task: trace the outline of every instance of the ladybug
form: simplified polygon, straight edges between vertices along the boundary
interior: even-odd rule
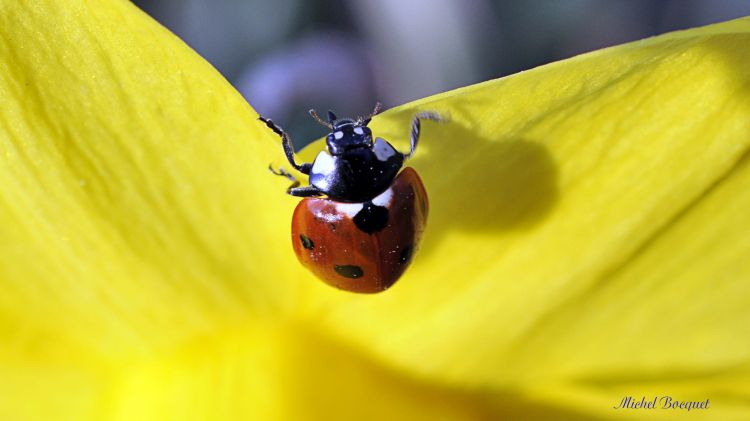
[[[432,112],[420,112],[414,116],[411,128],[410,151],[405,154],[398,151],[387,141],[378,137],[373,140],[371,129],[366,126],[381,109],[379,102],[370,116],[354,119],[338,117],[330,110],[327,121],[322,120],[313,109],[309,111],[311,117],[332,131],[326,136],[326,150],[320,152],[312,163],[297,164],[290,136],[268,118],[258,117],[281,138],[284,152],[290,165],[309,177],[309,186],[300,187],[300,182],[282,168],[277,171],[269,166],[270,171],[293,182],[286,192],[292,196],[305,197],[297,205],[292,218],[292,239],[294,251],[302,264],[325,282],[340,289],[362,293],[375,293],[385,290],[394,284],[410,264],[424,231],[428,212],[428,198],[422,182],[416,171],[409,167],[402,169],[404,162],[414,154],[420,135],[421,120],[441,121],[441,116]]]

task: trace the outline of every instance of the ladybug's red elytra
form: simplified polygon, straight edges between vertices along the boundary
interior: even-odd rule
[[[285,170],[269,168],[274,174],[286,177],[294,183],[287,189],[287,194],[305,198],[296,206],[292,221],[292,239],[295,252],[300,262],[325,282],[340,289],[363,293],[376,293],[391,287],[405,271],[418,248],[426,223],[428,211],[428,201],[425,189],[416,171],[409,167],[400,172],[405,160],[413,156],[420,136],[421,120],[443,121],[435,112],[420,112],[414,116],[411,128],[410,151],[404,155],[382,138],[373,139],[368,124],[381,108],[379,102],[371,115],[357,119],[337,118],[333,111],[328,111],[328,121],[321,120],[313,109],[309,114],[318,122],[331,130],[326,139],[327,151],[321,151],[312,163],[296,164],[291,137],[268,118],[258,117],[281,138],[283,149],[291,167],[309,176],[309,186],[300,187],[300,182]]]

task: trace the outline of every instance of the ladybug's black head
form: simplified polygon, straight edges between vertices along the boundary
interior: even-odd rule
[[[310,110],[310,115],[319,122],[332,130],[326,137],[326,142],[329,152],[333,155],[339,155],[349,150],[360,148],[373,148],[372,132],[367,126],[373,116],[379,112],[380,108],[380,104],[378,102],[373,113],[367,117],[355,120],[347,118],[338,119],[332,111],[328,111],[328,121],[326,122],[319,118],[314,110]]]
[[[349,119],[343,119],[339,120],[335,120],[333,124],[333,131],[326,136],[326,141],[329,152],[333,155],[339,155],[349,150],[359,148],[371,148],[373,145],[371,130],[363,124]]]

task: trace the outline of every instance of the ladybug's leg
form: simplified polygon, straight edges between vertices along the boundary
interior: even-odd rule
[[[301,172],[309,175],[312,165],[311,163],[296,164],[294,157],[294,150],[292,140],[288,134],[271,120],[263,117],[259,115],[259,120],[263,121],[272,131],[281,137],[283,149],[288,161],[292,167]]]
[[[293,182],[287,189],[287,193],[291,195],[290,191],[298,187],[300,183],[294,176],[282,168],[280,168],[277,170],[274,169],[270,163],[268,166],[269,171],[278,176],[282,176]]]
[[[313,186],[305,186],[303,187],[290,187],[287,191],[288,194],[293,196],[300,197],[312,197],[321,196],[325,194]]]
[[[410,153],[405,154],[404,158],[407,159],[411,157],[414,153],[418,143],[420,135],[421,124],[421,120],[430,120],[439,122],[443,122],[443,118],[438,114],[433,112],[420,112],[413,117],[411,129],[410,146]]]
[[[278,176],[282,176],[299,185],[299,181],[291,174],[282,168],[278,168],[280,169],[276,170],[273,168],[272,164],[269,164],[268,168],[271,173]]]
[[[276,170],[269,164],[269,169],[273,174],[284,177],[292,181],[292,184],[288,187],[286,191],[289,195],[302,197],[306,197],[319,196],[324,194],[313,186],[299,187],[300,183],[294,176],[282,168]]]

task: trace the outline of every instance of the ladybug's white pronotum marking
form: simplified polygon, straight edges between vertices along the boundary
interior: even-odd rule
[[[337,131],[333,133],[336,140],[341,139],[344,137],[344,133],[341,131]]]
[[[354,133],[359,135],[363,135],[364,133],[363,129],[360,127],[355,127],[353,130]]]
[[[313,164],[311,172],[324,175],[324,178],[318,182],[318,187],[323,188],[327,188],[329,183],[328,176],[335,171],[336,167],[334,158],[325,151],[321,151],[316,158]]]
[[[378,160],[385,162],[392,156],[395,155],[396,152],[384,139],[377,137],[374,145],[373,150]]]

